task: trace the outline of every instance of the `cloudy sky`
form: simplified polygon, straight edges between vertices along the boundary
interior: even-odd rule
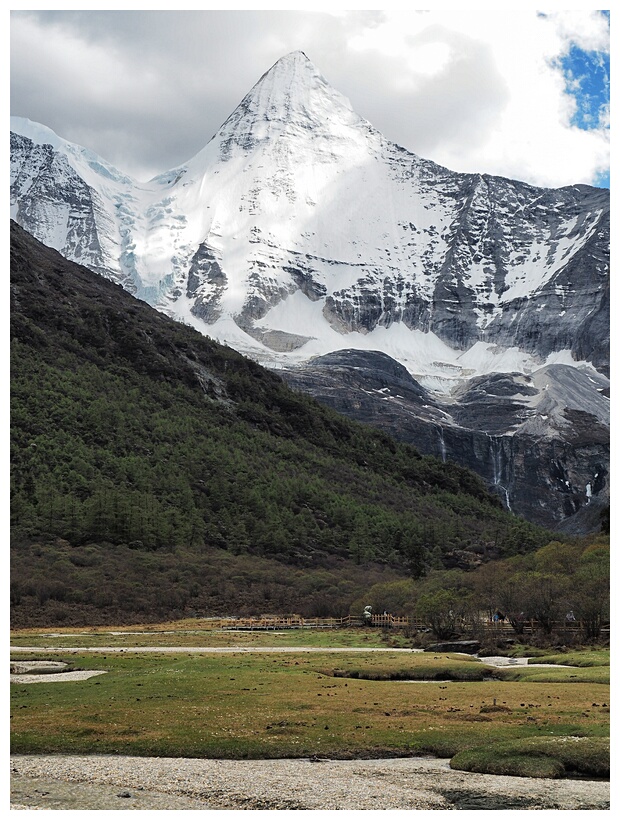
[[[497,174],[549,187],[578,183],[609,185],[609,13],[589,9],[539,12],[522,2],[517,10],[449,10],[369,11],[308,11],[218,10],[186,11],[122,10],[30,11],[13,4],[10,21],[10,53],[11,113],[42,123],[66,139],[92,149],[120,169],[143,181],[196,155],[259,78],[277,59],[293,50],[303,50],[332,86],[349,98],[355,110],[393,142],[453,170]]]

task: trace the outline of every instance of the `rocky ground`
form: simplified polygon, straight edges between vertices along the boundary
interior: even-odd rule
[[[600,810],[609,809],[610,787],[608,782],[540,779],[494,776],[452,771],[447,760],[424,758],[355,761],[311,760],[234,761],[214,760],[141,758],[117,756],[12,756],[11,761],[11,809],[120,810],[192,809],[197,810],[233,809],[258,810],[387,810],[391,809],[438,810]]]

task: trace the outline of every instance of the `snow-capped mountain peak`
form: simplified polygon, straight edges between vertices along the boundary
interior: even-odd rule
[[[140,185],[93,154],[28,121],[16,122],[13,140],[12,213],[21,225],[68,256],[101,272],[160,309],[268,363],[300,362],[342,347],[385,350],[428,384],[446,392],[472,373],[462,362],[474,361],[502,370],[508,361],[518,370],[529,371],[558,356],[607,368],[606,340],[599,340],[608,276],[608,192],[577,186],[551,191],[500,178],[453,173],[390,143],[353,111],[348,99],[332,88],[304,53],[298,50],[279,59],[259,80],[201,152],[185,164]]]
[[[228,136],[249,151],[255,145],[255,141],[279,135],[285,129],[325,130],[331,126],[356,123],[361,120],[353,111],[349,101],[329,84],[302,51],[295,51],[280,59],[259,80],[224,124],[215,138],[224,141]],[[260,126],[262,133],[255,133]]]
[[[605,408],[609,359],[609,192],[580,185],[550,191],[486,174],[456,174],[391,143],[354,112],[348,100],[331,86],[301,50],[285,56],[263,75],[201,151],[184,164],[139,184],[93,153],[28,120],[12,120],[11,216],[26,230],[61,253],[115,281],[160,310],[270,366],[294,371],[309,390],[342,410],[357,408],[362,419],[391,419],[400,434],[414,421],[410,434],[418,445],[475,468],[499,489],[507,505],[536,517],[540,497],[545,497],[542,514],[552,521],[590,502],[585,486],[595,495],[604,492],[608,463]],[[405,366],[412,384],[389,361]],[[533,452],[545,453],[532,467]]]

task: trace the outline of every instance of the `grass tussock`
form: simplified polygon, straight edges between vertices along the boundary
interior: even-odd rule
[[[337,678],[345,678],[375,681],[482,681],[492,673],[481,664],[477,665],[446,660],[442,662],[429,662],[423,659],[413,664],[404,666],[383,666],[379,668],[359,667],[347,669],[337,668],[321,670],[322,674]]]
[[[609,666],[579,668],[575,667],[542,668],[527,666],[516,668],[501,668],[494,671],[494,676],[505,681],[528,681],[534,683],[591,683],[610,684],[610,670]]]
[[[605,738],[565,736],[558,737],[524,738],[462,750],[453,756],[450,763],[452,769],[489,774],[544,778],[557,778],[578,776],[597,778],[608,778],[610,773],[610,755],[609,740]]]
[[[531,659],[529,663],[543,663],[550,664],[567,665],[586,668],[605,666],[610,666],[610,649],[593,649],[591,650],[583,650],[543,654]]]

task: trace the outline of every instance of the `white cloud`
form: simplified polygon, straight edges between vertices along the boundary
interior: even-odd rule
[[[394,142],[454,170],[498,174],[548,186],[593,182],[610,161],[604,111],[598,127],[586,132],[570,125],[576,105],[557,62],[574,45],[603,52],[609,49],[608,24],[601,13],[587,10],[552,11],[541,17],[535,10],[448,10],[317,11],[92,12],[14,12],[11,17],[12,113],[43,122],[66,138],[86,145],[140,179],[178,165],[200,150],[261,74],[287,52],[302,48],[333,86],[350,98],[355,109]]]
[[[505,11],[499,14],[449,10],[423,13],[387,12],[381,24],[357,34],[350,42],[350,49],[371,59],[390,58],[399,66],[392,84],[395,90],[408,89],[408,108],[416,122],[411,124],[408,147],[454,170],[488,172],[522,179],[531,183],[551,186],[592,181],[609,164],[609,142],[603,127],[585,132],[570,124],[576,106],[557,61],[568,52],[571,43],[586,49],[609,50],[608,28],[603,16],[594,12],[554,12],[543,17],[531,11]],[[434,45],[433,61],[419,69],[430,45]]]

